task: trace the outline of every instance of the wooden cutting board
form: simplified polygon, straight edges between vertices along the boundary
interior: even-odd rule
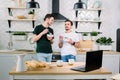
[[[86,51],[92,50],[93,48],[93,41],[91,40],[80,40],[80,48],[77,48],[77,52]]]

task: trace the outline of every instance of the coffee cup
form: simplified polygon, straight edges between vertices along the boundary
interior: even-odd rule
[[[53,37],[53,35],[51,34],[47,34],[47,37]]]
[[[68,62],[69,65],[73,65],[75,61],[73,60],[75,59],[69,59]]]
[[[57,64],[58,67],[62,67],[63,65],[63,61],[61,60],[57,60],[56,64]]]

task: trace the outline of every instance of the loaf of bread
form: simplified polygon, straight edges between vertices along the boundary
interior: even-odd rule
[[[30,60],[32,61],[26,61],[26,64],[27,70],[35,70],[42,69],[46,69],[50,67],[46,62],[43,62],[35,60]]]

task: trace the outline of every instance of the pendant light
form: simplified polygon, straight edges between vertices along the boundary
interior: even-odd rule
[[[74,4],[74,9],[81,9],[82,8],[83,9],[87,9],[87,5],[83,2],[80,0],[78,0],[80,1]]]
[[[40,6],[38,2],[35,2],[35,0],[32,0],[26,4],[26,8],[40,8]]]

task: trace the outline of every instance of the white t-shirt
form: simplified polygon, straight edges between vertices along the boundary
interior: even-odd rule
[[[70,55],[68,54],[76,55],[77,53],[76,54],[76,50],[74,46],[75,45],[72,45],[66,41],[69,41],[67,40],[71,38],[74,42],[78,42],[79,41],[79,37],[77,33],[73,32],[69,32],[71,33],[64,33],[60,35],[63,36],[63,45],[61,49],[61,55]]]

